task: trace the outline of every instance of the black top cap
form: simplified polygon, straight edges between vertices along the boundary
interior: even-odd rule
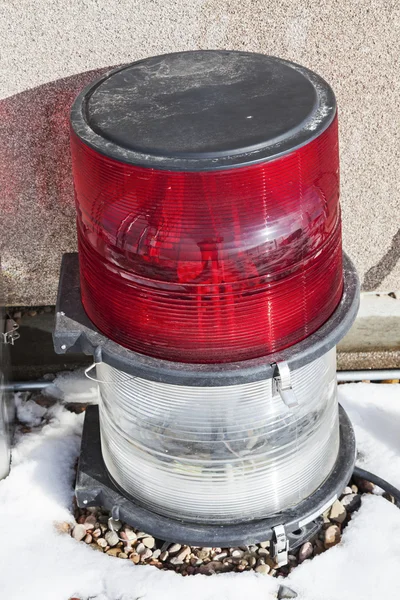
[[[145,59],[112,71],[85,89],[77,98],[71,111],[71,123],[76,134],[87,144],[102,154],[127,163],[161,169],[199,171],[242,166],[278,157],[308,143],[328,127],[336,113],[335,97],[329,85],[316,74],[303,67],[281,59],[254,53],[210,50],[175,53]]]

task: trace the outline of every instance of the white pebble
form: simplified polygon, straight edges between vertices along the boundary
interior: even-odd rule
[[[144,537],[142,540],[142,542],[147,548],[152,549],[155,545],[155,540],[153,537],[149,536],[148,537]]]
[[[271,570],[269,565],[265,564],[256,567],[255,571],[258,573],[265,575],[269,574],[270,570]]]
[[[136,547],[135,549],[137,553],[141,555],[142,554],[146,551],[146,548],[144,544],[143,543],[139,543]]]
[[[118,544],[119,540],[118,534],[114,531],[107,531],[104,537],[107,542],[108,545],[112,547],[116,546]]]
[[[144,552],[141,555],[141,561],[144,561],[152,557],[153,554],[151,550],[152,549],[146,548]]]
[[[161,553],[159,559],[160,557],[160,561],[165,562],[165,561],[168,557],[169,555],[168,551],[165,551]]]
[[[87,532],[85,526],[81,524],[77,524],[73,529],[72,534],[72,536],[75,540],[80,541],[85,537]]]

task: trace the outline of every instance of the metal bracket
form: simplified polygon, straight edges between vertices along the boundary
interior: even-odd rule
[[[272,556],[276,563],[278,568],[279,568],[288,564],[289,541],[286,535],[285,527],[282,524],[273,528],[273,534],[274,536],[271,542],[271,546]]]
[[[298,401],[292,387],[290,367],[286,361],[282,361],[274,364],[275,368],[277,372],[273,379],[273,384],[274,386],[273,393],[279,393],[283,401],[289,408],[293,408],[298,406]]]
[[[5,323],[5,331],[1,335],[0,339],[3,344],[8,344],[13,345],[16,340],[20,338],[20,334],[18,333],[19,325],[11,318],[7,315]]]

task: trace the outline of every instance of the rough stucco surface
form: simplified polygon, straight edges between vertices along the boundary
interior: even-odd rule
[[[365,289],[398,290],[400,278],[400,206],[399,73],[400,5],[397,0],[350,0],[319,2],[308,0],[245,0],[237,1],[207,0],[86,1],[44,0],[3,1],[0,6],[0,118],[0,198],[1,214],[0,233],[2,261],[8,285],[8,303],[37,304],[55,302],[61,253],[75,249],[74,215],[70,184],[61,183],[58,173],[46,178],[52,153],[60,153],[60,147],[54,140],[59,122],[65,141],[68,135],[63,112],[77,89],[94,75],[84,75],[50,85],[55,101],[43,102],[45,87],[32,92],[32,102],[26,91],[80,73],[171,51],[201,48],[226,48],[251,50],[282,56],[315,70],[328,80],[336,92],[340,113],[342,196],[345,248],[356,263]],[[59,156],[62,172],[68,173],[70,159]],[[23,122],[27,124],[25,143]]]

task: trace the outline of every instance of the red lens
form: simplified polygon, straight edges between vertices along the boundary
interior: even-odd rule
[[[292,345],[310,335],[328,319],[339,303],[343,286],[340,212],[337,118],[313,141],[280,158],[251,166],[204,172],[184,172],[157,170],[126,164],[107,157],[88,147],[73,132],[71,142],[76,194],[82,297],[85,310],[92,321],[106,336],[129,349],[151,356],[180,362],[219,363],[256,358]]]

